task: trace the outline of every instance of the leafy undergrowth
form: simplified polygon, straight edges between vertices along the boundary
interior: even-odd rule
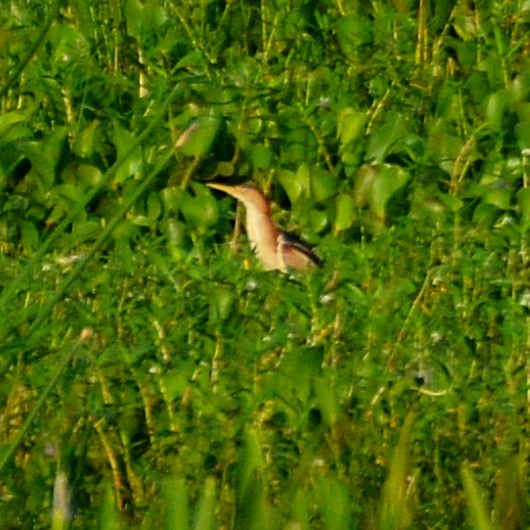
[[[522,2],[437,2],[430,12],[425,3],[375,1],[358,7],[329,3],[204,2],[198,6],[160,0],[83,7],[82,2],[63,2],[44,7],[13,0],[1,20],[0,209],[0,377],[0,517],[4,528],[288,529],[525,528],[528,524],[528,401],[529,287],[528,64],[526,38],[530,9]],[[300,277],[261,271],[243,240],[234,253],[229,245],[235,206],[231,199],[214,195],[203,183],[213,179],[236,183],[251,179],[274,199],[274,218],[315,244],[324,266]]]

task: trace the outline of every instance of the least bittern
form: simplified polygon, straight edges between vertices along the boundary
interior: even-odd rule
[[[248,238],[262,265],[265,270],[272,270],[276,269],[286,272],[291,269],[304,271],[319,264],[320,260],[311,250],[291,234],[279,230],[272,220],[269,201],[259,190],[248,186],[233,186],[215,183],[207,184],[214,189],[222,191],[241,201],[246,208],[246,230]]]

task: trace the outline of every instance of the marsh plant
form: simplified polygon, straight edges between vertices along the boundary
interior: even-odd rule
[[[530,106],[529,1],[403,0],[342,1],[150,0],[28,2],[6,0],[0,10],[0,514],[3,529],[132,528],[268,530],[465,528],[514,530],[528,527],[529,346]],[[205,185],[213,180],[227,184],[251,182],[272,200],[274,221],[312,244],[324,264],[306,275],[263,271],[245,241],[240,208]]]

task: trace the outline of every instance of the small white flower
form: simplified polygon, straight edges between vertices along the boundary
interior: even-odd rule
[[[320,297],[320,302],[325,305],[333,301],[334,299],[334,297],[332,293],[327,293],[329,294],[325,294]]]
[[[530,291],[525,291],[522,295],[519,302],[521,306],[530,308]]]
[[[436,343],[440,342],[443,340],[443,336],[441,332],[437,331],[435,331],[431,333],[431,340]]]
[[[255,291],[258,287],[258,283],[255,279],[251,279],[246,283],[245,288],[248,291]]]
[[[152,365],[149,369],[149,373],[152,374],[159,374],[161,373],[161,369],[159,365]]]

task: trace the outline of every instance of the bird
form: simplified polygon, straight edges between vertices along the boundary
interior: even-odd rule
[[[235,198],[245,206],[246,214],[246,221],[245,225],[248,239],[262,266],[266,270],[279,270],[284,273],[294,270],[306,272],[320,264],[320,260],[315,253],[295,236],[278,228],[272,219],[269,201],[262,192],[254,187],[246,185],[229,185],[217,183],[207,183],[210,188],[221,191]]]

